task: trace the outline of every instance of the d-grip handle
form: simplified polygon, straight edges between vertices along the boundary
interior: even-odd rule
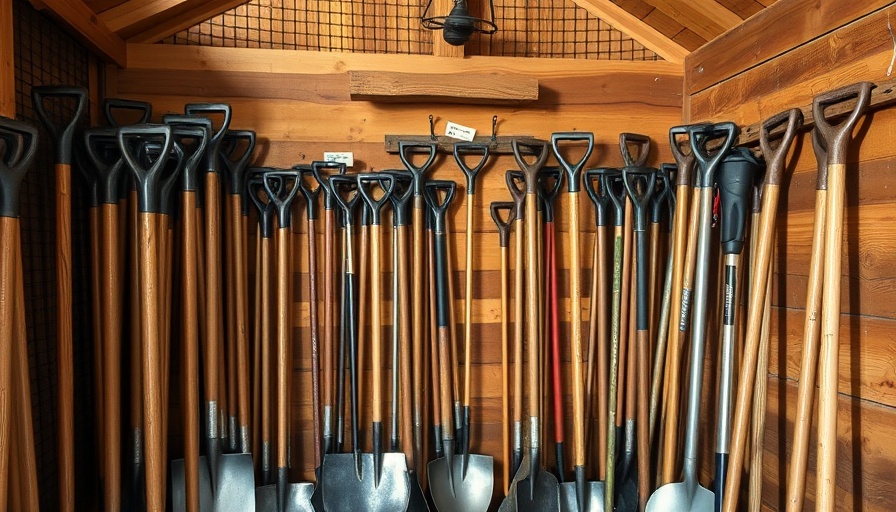
[[[614,207],[614,225],[618,227],[624,225],[625,198],[627,193],[622,176],[622,171],[617,169],[609,169],[601,175],[601,187],[605,189]]]
[[[505,248],[509,246],[511,227],[515,219],[514,214],[514,210],[516,207],[514,202],[503,202],[495,201],[490,204],[490,208],[491,216],[497,228],[499,235],[499,243],[500,247]],[[507,218],[503,219],[500,212],[507,212]]]
[[[161,202],[161,212],[167,215],[171,215],[174,209],[173,198],[173,194],[174,186],[178,179],[186,161],[184,147],[174,138],[171,151],[169,154],[169,166],[171,172],[163,175],[162,179]],[[170,165],[173,161],[173,166]]]
[[[667,204],[667,199],[670,195],[672,178],[670,174],[674,173],[676,168],[674,164],[662,164],[656,174],[657,178],[656,189],[650,200],[650,215],[649,222],[655,224],[660,223],[662,216],[663,207]]]
[[[55,149],[55,164],[61,164],[70,165],[72,156],[72,145],[73,137],[77,123],[86,108],[88,99],[88,91],[84,87],[61,86],[39,86],[32,89],[32,96],[33,106],[44,124],[52,134],[56,144]],[[48,98],[71,98],[76,100],[75,110],[71,118],[62,121],[58,126],[44,108],[44,101]]]
[[[515,170],[508,170],[505,174],[505,181],[508,189],[512,197],[515,207],[514,216],[515,220],[522,220],[524,217],[525,210],[524,206],[525,198],[524,178],[522,172]]]
[[[549,155],[547,142],[535,142],[521,141],[518,139],[513,139],[511,144],[516,161],[522,172],[524,178],[526,194],[535,194],[537,183],[537,173],[544,165]],[[535,161],[531,164],[527,163],[522,153],[521,149],[527,149],[536,155]]]
[[[711,125],[695,126],[688,127],[691,149],[699,165],[694,186],[700,188],[711,187],[713,183],[713,177],[718,164],[734,143],[739,133],[739,128],[733,122],[723,122]],[[709,154],[708,142],[722,138],[722,143],[713,154]]]
[[[813,114],[817,129],[828,147],[828,165],[842,164],[846,163],[846,153],[851,132],[858,120],[869,104],[871,91],[876,86],[869,82],[860,82],[819,95],[813,101]],[[853,98],[857,99],[856,104],[847,118],[838,125],[832,125],[825,115],[825,109],[833,105],[845,102]]]
[[[645,166],[648,159],[651,145],[650,138],[646,135],[624,132],[619,134],[619,140],[620,150],[626,167],[636,166],[639,167]],[[638,150],[636,157],[632,156],[629,146],[634,145]]]
[[[628,166],[622,169],[622,176],[626,192],[634,205],[634,232],[646,231],[647,227],[647,208],[654,194],[656,187],[656,168]]]
[[[426,183],[424,190],[424,197],[426,202],[432,211],[433,229],[434,233],[445,233],[447,225],[447,211],[456,191],[456,182],[447,180],[433,180]],[[444,197],[440,197],[440,192],[445,192]]]
[[[269,239],[273,237],[273,226],[274,206],[269,196],[265,187],[265,173],[275,170],[271,168],[250,168],[247,174],[246,185],[249,197],[255,205],[259,213],[260,237]],[[277,178],[273,178],[272,189],[279,190],[280,185],[276,184]]]
[[[360,197],[356,175],[344,174],[331,175],[327,183],[336,202],[343,210],[345,225],[351,225],[354,221],[354,215],[355,209]]]
[[[38,132],[36,128],[25,123],[0,116],[0,132],[6,132],[12,134],[16,142],[7,141],[7,149],[0,164],[0,216],[14,218],[19,216],[20,191],[21,183],[35,156],[38,144]],[[10,148],[9,144],[17,144],[17,148]]]
[[[122,173],[121,171],[124,164],[124,158],[117,142],[117,128],[89,128],[84,133],[84,150],[91,162],[96,174],[99,199],[103,204],[117,204],[120,194]]]
[[[563,175],[561,169],[557,167],[544,167],[539,171],[538,176],[537,191],[544,204],[544,222],[554,222],[554,210],[553,205],[558,195],[563,182]],[[548,181],[554,179],[552,186],[548,188]]]
[[[165,123],[172,126],[173,130],[172,134],[176,143],[180,145],[186,153],[187,147],[186,142],[190,140],[195,141],[190,154],[186,158],[183,165],[183,170],[182,191],[195,191],[198,185],[196,171],[200,161],[205,155],[210,135],[210,130],[211,124],[209,120],[202,118],[197,118],[196,121],[202,120],[203,123],[198,122],[194,123]]]
[[[573,193],[580,191],[581,173],[592,153],[594,148],[594,135],[590,132],[559,132],[551,134],[551,143],[554,155],[557,160],[566,173],[568,180],[568,192]],[[586,142],[586,147],[585,152],[577,162],[573,163],[567,161],[560,151],[560,142]]]
[[[767,164],[767,168],[764,180],[765,184],[778,185],[783,171],[786,154],[798,130],[803,125],[803,115],[800,109],[794,108],[775,115],[763,122],[760,132],[760,145]],[[786,129],[780,137],[780,143],[776,148],[772,148],[771,141],[779,137],[771,135],[772,131],[786,122]],[[828,162],[831,163],[830,152]]]
[[[818,170],[817,169],[816,190],[827,190],[827,182],[828,174],[827,169],[828,161],[827,144],[818,129],[812,130],[813,150],[816,158]]]
[[[690,140],[684,141],[678,138],[686,135],[689,139],[689,129],[695,127],[703,127],[707,124],[696,124],[694,125],[683,125],[672,127],[669,132],[670,140],[670,147],[675,161],[679,171],[675,183],[677,187],[686,186],[690,187],[694,165],[696,161],[695,155],[692,151],[688,153],[684,152],[682,146],[686,148],[690,148]]]
[[[267,194],[273,204],[277,214],[278,224],[280,229],[291,227],[291,207],[299,189],[298,182],[300,178],[300,171],[291,170],[275,170],[264,173],[263,180],[264,187]]]
[[[222,124],[216,132],[212,127],[211,137],[208,143],[207,154],[207,168],[208,172],[218,172],[218,157],[221,143],[225,134],[229,128],[232,118],[232,109],[230,105],[221,103],[194,103],[185,105],[185,113],[188,115],[195,115],[207,117],[214,114],[224,115]]]
[[[611,200],[606,188],[603,184],[602,176],[606,173],[611,171],[615,173],[616,169],[598,168],[587,170],[584,174],[583,180],[585,189],[593,204],[595,209],[595,216],[596,226],[605,226],[607,223],[607,213]]]
[[[325,210],[332,210],[337,206],[329,184],[330,175],[324,173],[325,170],[335,170],[335,174],[340,175],[344,175],[346,171],[346,167],[345,163],[339,162],[313,161],[311,165],[311,170],[315,179],[320,185],[323,191],[324,197],[324,206]]]
[[[393,176],[395,183],[392,194],[389,197],[393,211],[393,227],[410,225],[411,221],[411,217],[409,209],[410,199],[413,193],[413,176],[409,171],[403,170],[389,170],[383,172]]]
[[[433,164],[437,155],[437,145],[434,143],[421,143],[399,142],[399,156],[402,162],[405,166],[412,174],[414,178],[413,185],[413,195],[418,198],[423,192],[423,179],[426,172]],[[419,153],[428,154],[426,161],[422,166],[416,166],[412,163],[409,155],[413,153]]]
[[[395,177],[390,174],[384,173],[362,173],[357,175],[358,189],[369,210],[371,225],[381,225],[381,212],[383,207],[389,200],[395,185]],[[377,183],[382,187],[383,195],[378,199],[374,198],[374,193],[371,187]]]
[[[162,172],[168,160],[173,142],[171,126],[166,125],[143,124],[118,128],[118,142],[119,148],[134,177],[138,198],[138,209],[144,213],[162,213],[161,196]],[[160,150],[155,160],[147,152],[146,157],[150,164],[148,168],[143,167],[136,155],[132,153],[133,143],[139,141],[143,141],[143,145],[152,142],[160,143]]]
[[[230,186],[229,193],[232,195],[239,195],[244,188],[242,183],[244,170],[252,156],[256,145],[256,135],[255,131],[249,130],[226,130],[222,143],[221,154],[228,172],[228,179]],[[241,153],[238,152],[241,146],[240,142],[245,142],[245,150]]]
[[[743,250],[746,222],[750,209],[749,202],[752,196],[754,177],[761,165],[749,150],[742,148],[734,148],[722,162],[719,169],[717,180],[717,185],[719,189],[721,223],[720,236],[723,254],[740,254]]]
[[[323,189],[319,182],[313,177],[313,172],[311,166],[306,164],[297,164],[291,168],[300,172],[298,185],[306,204],[306,211],[308,220],[318,220],[317,210],[318,199]],[[318,185],[313,188],[306,186],[305,177],[311,176],[313,181]]]
[[[485,166],[488,162],[489,156],[489,146],[486,144],[471,142],[454,143],[453,151],[454,157],[457,164],[466,177],[466,191],[467,195],[471,195],[475,193],[475,181],[478,174]],[[465,163],[463,156],[472,154],[481,154],[481,159],[478,164],[471,168]]]
[[[110,126],[114,128],[119,127],[125,124],[118,121],[113,112],[116,110],[126,110],[140,113],[140,118],[133,124],[144,124],[150,121],[152,113],[152,105],[148,102],[116,98],[108,98],[104,100],[103,107],[105,118]]]

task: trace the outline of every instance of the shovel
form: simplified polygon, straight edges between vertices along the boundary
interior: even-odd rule
[[[510,473],[515,476],[520,469],[523,457],[522,440],[523,396],[523,362],[524,312],[524,258],[525,232],[523,224],[525,213],[525,200],[526,196],[524,185],[516,186],[523,183],[523,176],[521,172],[512,170],[505,173],[505,181],[514,201],[513,221],[515,234],[514,265],[514,320],[513,351],[514,369],[512,389],[513,395],[512,463]]]
[[[585,382],[583,357],[581,297],[581,274],[579,200],[583,170],[593,151],[594,145],[594,133],[585,132],[552,133],[551,142],[554,155],[567,175],[567,195],[569,203],[571,244],[570,251],[571,337],[573,395],[573,441],[575,482],[561,484],[560,495],[561,509],[569,511],[597,511],[602,509],[604,501],[604,484],[597,482],[588,482],[585,467],[585,397],[584,388]],[[570,162],[563,154],[560,146],[570,142],[577,147],[585,146],[584,152],[577,162]]]
[[[697,457],[701,399],[707,307],[706,308],[711,234],[713,180],[717,166],[736,139],[739,129],[732,123],[721,123],[706,127],[693,127],[688,130],[692,149],[700,165],[695,186],[699,195],[700,209],[697,246],[698,262],[695,279],[694,312],[690,364],[690,381],[684,459],[684,482],[666,484],[655,491],[648,501],[646,507],[646,512],[671,511],[711,511],[715,494],[697,483]],[[715,154],[709,155],[706,148],[708,141],[720,139],[724,140]]]
[[[276,365],[276,402],[277,406],[276,447],[277,479],[275,485],[259,488],[256,497],[257,509],[262,512],[291,512],[296,511],[309,512],[314,510],[310,500],[314,486],[310,483],[289,484],[288,477],[289,399],[290,353],[292,322],[291,308],[292,300],[291,290],[292,268],[290,231],[291,227],[291,205],[300,188],[300,172],[293,170],[266,172],[263,177],[264,189],[277,212],[278,228],[276,232],[277,260],[276,294],[277,336]]]
[[[118,127],[126,125],[148,123],[152,116],[152,104],[147,102],[115,98],[106,98],[103,102],[103,111],[106,120],[111,127]],[[136,116],[136,118],[123,120],[119,118],[115,113],[123,111]]]

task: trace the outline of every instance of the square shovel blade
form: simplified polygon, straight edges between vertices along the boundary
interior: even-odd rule
[[[655,491],[648,500],[646,507],[646,512],[710,512],[714,510],[715,502],[715,493],[695,483],[691,485],[682,482],[666,484]]]
[[[254,467],[251,455],[247,454],[225,454],[219,456],[218,469],[214,487],[215,512],[256,512],[255,492]]]
[[[177,459],[172,461],[171,466],[171,480],[172,484],[171,488],[172,512],[186,512],[185,465],[184,459]],[[200,503],[200,512],[213,512],[214,502],[209,475],[207,461],[205,457],[199,457],[199,481]]]
[[[311,496],[314,491],[314,485],[310,483],[291,483],[287,485],[285,511],[288,512],[316,512],[311,502]],[[277,486],[274,484],[260,487],[256,489],[256,512],[277,512]]]
[[[494,487],[493,458],[489,456],[471,454],[469,458],[466,479],[463,475],[463,461],[461,456],[454,456],[452,463],[453,481],[454,486],[452,490],[447,473],[448,469],[447,459],[443,457],[432,461],[428,464],[427,475],[430,489],[434,503],[439,512],[486,512],[491,502]]]
[[[585,498],[584,509],[580,509],[577,498],[577,491],[575,482],[565,482],[560,484],[560,508],[561,512],[604,512],[604,482],[585,482]]]
[[[322,465],[321,477],[322,495],[325,511],[378,512],[391,512],[407,510],[410,496],[407,462],[403,453],[382,453],[382,470],[378,485],[375,484],[374,465],[374,454],[366,453],[360,454],[361,466],[361,474],[359,479],[353,454],[327,454]]]
[[[541,468],[535,475],[531,474],[523,480],[519,481],[516,487],[516,505],[518,511],[535,512],[559,512],[560,508],[559,484],[555,476]]]

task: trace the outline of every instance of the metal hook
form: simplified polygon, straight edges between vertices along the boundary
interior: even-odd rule
[[[434,117],[430,113],[429,118],[430,136],[431,140],[435,141],[436,139],[434,128]]]
[[[491,141],[494,143],[498,142],[497,141],[497,130],[498,116],[494,115],[492,119],[492,132]]]

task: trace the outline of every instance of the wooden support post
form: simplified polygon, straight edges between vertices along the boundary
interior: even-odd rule
[[[12,118],[16,116],[15,93],[14,46],[12,0],[0,0],[0,115]]]

